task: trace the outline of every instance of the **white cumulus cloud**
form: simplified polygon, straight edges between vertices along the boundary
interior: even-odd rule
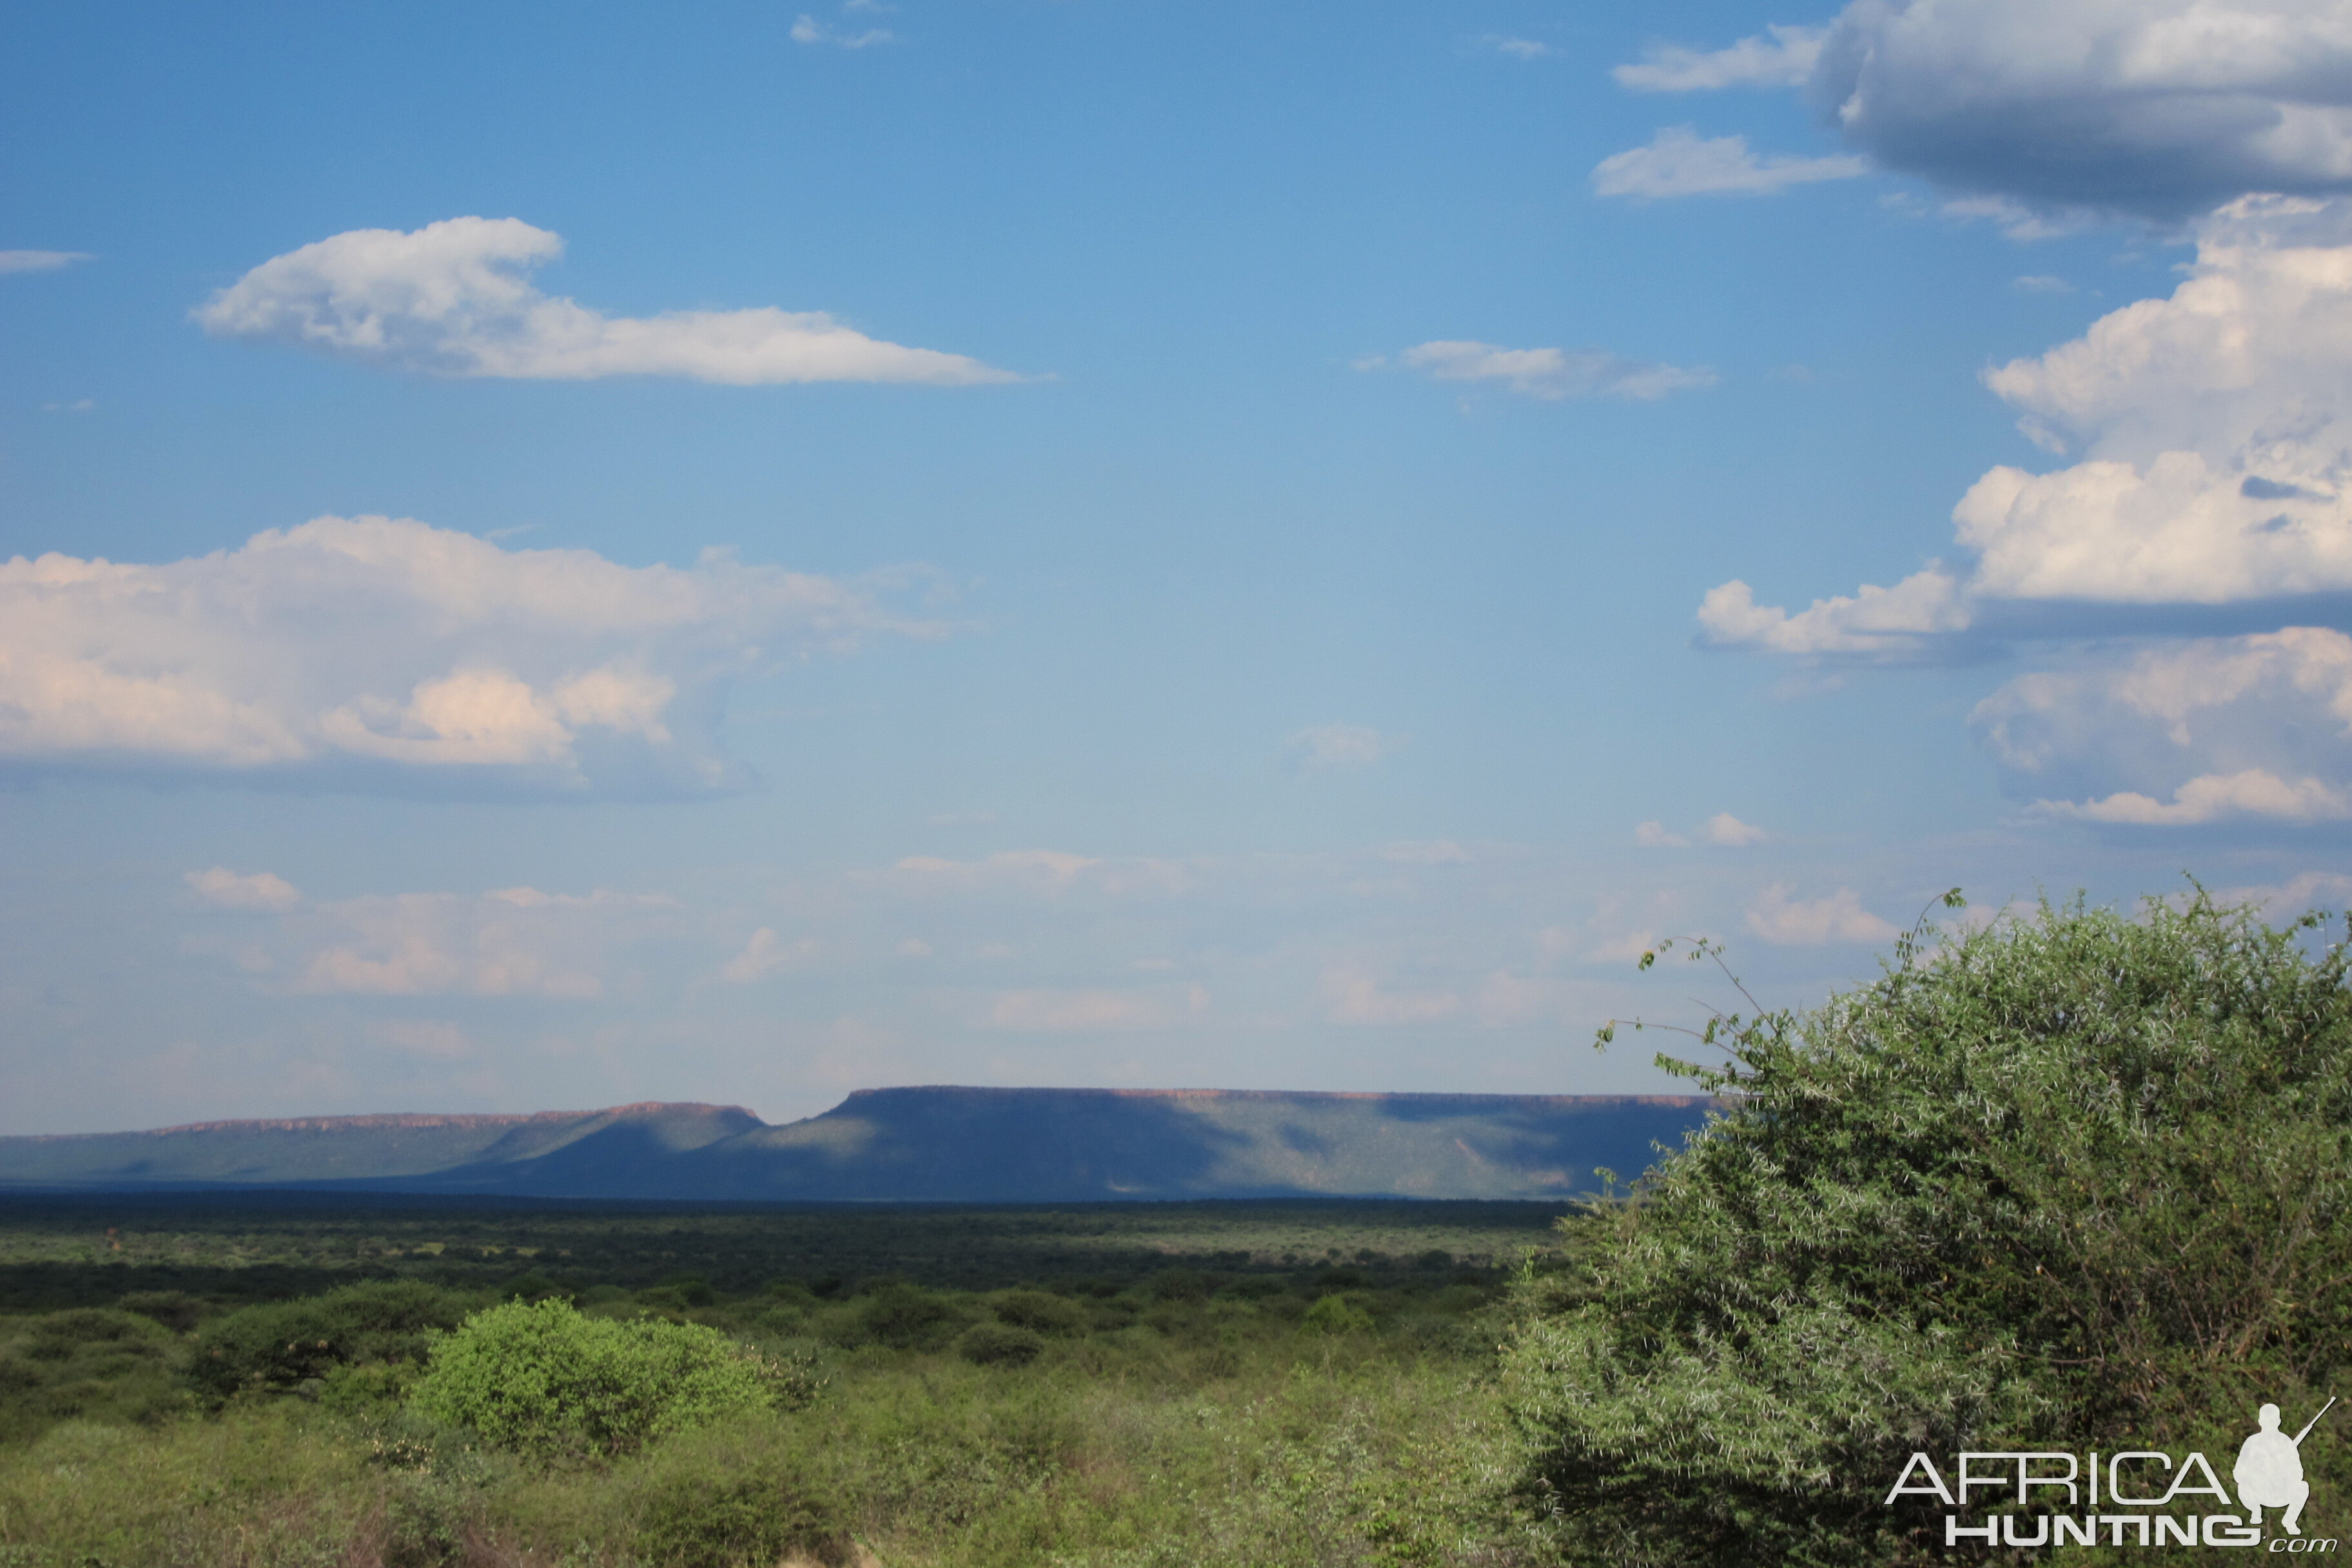
[[[2249,194],[2322,195],[2352,191],[2352,15],[2334,0],[1853,0],[1826,28],[1780,26],[1715,50],[1663,43],[1613,71],[1619,84],[1638,91],[1689,91],[1739,87],[1798,87],[1823,122],[1870,165],[1924,177],[1951,195],[1946,212],[1994,218],[2020,239],[2066,232],[2088,217],[2122,214],[2167,223],[2194,217]],[[1737,174],[1745,146],[1714,154]]]
[[[2352,12],[2332,0],[1853,0],[1831,25],[1806,87],[1809,97],[1848,142],[1887,168],[1923,175],[1948,189],[2043,205],[2124,211],[2166,221],[2192,216],[2249,193],[2318,194],[2352,189]]]
[[[1596,195],[1654,200],[1707,195],[1770,195],[1798,184],[1854,177],[1869,172],[1867,160],[1851,155],[1808,157],[1790,154],[1758,155],[1741,134],[1703,139],[1689,126],[1661,128],[1648,145],[1618,153],[1600,161],[1591,174]]]
[[[845,649],[875,633],[927,629],[891,618],[862,588],[710,553],[691,568],[624,566],[584,550],[514,550],[408,520],[327,518],[257,534],[239,549],[156,565],[47,554],[0,563],[0,765],[269,778],[355,788],[415,789],[421,781],[564,794],[710,792],[745,782],[716,742],[723,683],[805,652]]]
[[[1686,367],[1628,359],[1600,349],[1569,351],[1552,347],[1511,349],[1473,341],[1432,341],[1406,350],[1398,358],[1402,366],[1427,372],[1434,380],[1456,382],[1497,381],[1513,392],[1548,400],[1589,396],[1608,396],[1647,401],[1678,391],[1712,386],[1720,379],[1709,367]],[[1376,369],[1387,362],[1378,357],[1362,363],[1362,369]]]
[[[1674,44],[1656,44],[1645,49],[1641,62],[1617,65],[1611,73],[1620,85],[1637,91],[1671,92],[1719,89],[1733,87],[1795,87],[1803,84],[1811,73],[1826,32],[1824,28],[1774,25],[1767,28],[1768,35],[1748,37],[1723,49],[1702,51]]]
[[[1775,653],[1915,658],[1935,639],[1970,629],[1998,605],[2223,605],[2352,590],[2352,204],[2250,198],[2207,223],[2188,276],[2168,298],[2140,300],[2101,318],[2080,339],[1986,372],[1987,386],[2022,413],[2021,426],[2043,446],[2081,460],[2042,474],[2003,464],[1988,471],[1955,506],[1955,544],[1971,564],[1930,567],[1893,587],[1822,600],[1798,614],[1757,605],[1744,582],[1727,582],[1707,595],[1698,616],[1706,641]]]
[[[1962,595],[1960,583],[1939,568],[1930,567],[1888,588],[1864,584],[1854,595],[1826,598],[1794,615],[1778,606],[1757,605],[1748,584],[1735,578],[1706,594],[1698,614],[1703,641],[1712,646],[1784,654],[1903,658],[1916,655],[1925,640],[1968,628],[1974,613]]]
[[[370,228],[339,234],[263,262],[194,312],[197,322],[215,336],[288,342],[340,357],[449,376],[574,380],[619,375],[659,375],[734,384],[849,381],[970,385],[1019,379],[964,356],[883,342],[856,331],[826,314],[763,308],[730,310],[675,310],[646,318],[614,317],[538,289],[529,275],[562,253],[562,237],[516,219],[466,216],[436,222],[413,232]]]
[[[1761,939],[1775,945],[1812,945],[1879,942],[1899,934],[1891,924],[1864,908],[1855,890],[1842,887],[1827,896],[1812,900],[1791,900],[1788,883],[1774,883],[1765,889],[1745,913],[1748,929]]]
[[[1707,819],[1701,829],[1707,842],[1723,847],[1745,847],[1764,841],[1769,836],[1759,827],[1741,821],[1728,813],[1718,813]]]
[[[2073,669],[2032,672],[2011,680],[1977,706],[1970,721],[2005,773],[2011,793],[2031,798],[2042,816],[2155,825],[2190,825],[2240,817],[2296,822],[2336,819],[2352,793],[2352,637],[2328,628],[2291,627],[2277,633],[2162,643],[2123,657],[2094,652]]]

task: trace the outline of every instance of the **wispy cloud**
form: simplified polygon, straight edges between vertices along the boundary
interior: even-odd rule
[[[1790,87],[1801,85],[1813,69],[1828,29],[1776,25],[1768,27],[1769,36],[1750,36],[1722,50],[1702,51],[1677,45],[1655,44],[1646,49],[1641,61],[1614,67],[1612,74],[1620,85],[1637,91],[1673,92],[1712,90],[1733,87]]]
[[[1743,847],[1762,842],[1769,837],[1763,829],[1746,823],[1727,812],[1712,816],[1689,835],[1672,833],[1658,820],[1643,821],[1636,826],[1633,837],[1638,847],[1685,848],[1698,843],[1727,847]]]
[[[262,263],[193,313],[214,336],[285,342],[344,358],[453,377],[580,380],[627,375],[671,376],[738,385],[823,382],[878,382],[956,386],[1011,382],[1020,378],[967,357],[872,339],[825,314],[762,308],[730,310],[677,310],[644,318],[614,317],[538,289],[528,275],[562,254],[562,237],[512,218],[458,217],[410,232],[373,229],[341,233]]]
[[[1386,987],[1381,976],[1360,963],[1347,963],[1327,968],[1320,986],[1328,1021],[1344,1025],[1382,1026],[1426,1025],[1447,1019],[1463,1011],[1464,998],[1451,988],[1398,990]]]
[[[64,268],[77,262],[92,258],[89,253],[29,249],[0,250],[0,275],[53,270]]]
[[[1484,35],[1479,42],[1495,51],[1521,59],[1533,59],[1558,53],[1552,47],[1537,40],[1510,36]]]
[[[188,878],[210,907],[275,915],[265,937],[226,954],[263,992],[394,997],[461,994],[582,1001],[605,995],[619,977],[617,955],[661,932],[675,917],[676,901],[665,896],[607,892],[564,896],[521,886],[480,894],[416,893],[365,896],[320,903],[307,902],[281,879],[265,873],[243,878],[218,869]]]
[[[1286,744],[1299,771],[1310,773],[1366,768],[1394,753],[1405,744],[1408,737],[1382,732],[1366,726],[1332,722],[1303,729],[1288,738]]]
[[[1181,987],[1030,989],[999,992],[987,999],[974,1022],[983,1028],[1025,1033],[1087,1033],[1163,1029],[1206,1010],[1211,1000],[1206,989],[1197,984]]]
[[[1653,200],[1714,195],[1769,195],[1799,184],[1855,177],[1870,172],[1867,159],[1848,155],[1812,157],[1781,154],[1759,156],[1740,135],[1702,139],[1690,126],[1662,128],[1649,145],[1613,154],[1595,165],[1591,177],[1596,195]]]
[[[818,950],[814,939],[804,937],[794,942],[785,942],[772,928],[763,926],[754,931],[740,952],[719,969],[719,977],[730,984],[749,984],[761,979],[782,967],[812,958]]]
[[[2287,781],[2266,770],[2254,769],[2226,775],[2208,774],[2189,780],[2176,789],[2169,803],[2136,792],[2124,792],[2087,802],[2040,801],[2033,809],[2042,816],[2110,824],[2159,826],[2194,826],[2233,819],[2263,819],[2284,823],[2337,822],[2352,816],[2352,801],[2346,791],[2312,777]]]
[[[1748,931],[1774,945],[1823,945],[1838,943],[1870,943],[1887,941],[1898,934],[1895,926],[1864,909],[1856,891],[1842,887],[1825,897],[1806,900],[1790,900],[1788,883],[1771,883],[1745,912]]]
[[[814,16],[804,13],[799,15],[789,33],[793,41],[803,46],[828,46],[848,49],[857,49],[895,42],[895,36],[887,29],[869,28],[853,32],[842,30],[819,22]],[[845,12],[875,10],[883,8],[857,3],[844,5]]]
[[[1629,359],[1601,349],[1568,350],[1552,347],[1513,349],[1474,341],[1430,341],[1398,354],[1396,363],[1447,382],[1495,382],[1517,394],[1548,400],[1597,395],[1648,401],[1679,391],[1714,386],[1720,378],[1708,366],[1687,367]],[[1361,370],[1383,369],[1390,363],[1384,355],[1356,362]]]
[[[205,908],[229,910],[281,912],[301,903],[301,894],[287,881],[272,873],[238,874],[227,868],[219,867],[185,873],[184,880]]]

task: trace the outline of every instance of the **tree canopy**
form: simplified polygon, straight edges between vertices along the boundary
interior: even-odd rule
[[[1622,1563],[1874,1563],[1945,1556],[1937,1515],[1879,1505],[1914,1450],[2175,1447],[2232,1453],[2263,1401],[2315,1412],[2352,1349],[2352,993],[2344,942],[2323,943],[2316,916],[2278,930],[2200,893],[2126,914],[2073,901],[1946,939],[1923,926],[1877,979],[1805,1012],[1758,1012],[1718,1019],[1700,1033],[1727,1056],[1720,1066],[1673,1065],[1725,1098],[1724,1110],[1632,1197],[1571,1221],[1579,1266],[1528,1283],[1505,1371],[1510,1403],[1532,1442],[1528,1479],[1567,1540]],[[2315,1498],[2331,1499],[2352,1475],[2342,1442],[2309,1445]]]

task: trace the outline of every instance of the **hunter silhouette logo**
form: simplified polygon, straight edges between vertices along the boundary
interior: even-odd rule
[[[2300,1444],[2336,1401],[2333,1398],[2291,1439],[2280,1432],[2281,1412],[2276,1404],[2263,1404],[2258,1413],[2258,1430],[2244,1440],[2232,1472],[2241,1504],[2248,1510],[2248,1524],[2260,1526],[2263,1508],[2284,1509],[2280,1523],[2291,1536],[2300,1535],[2299,1517],[2309,1496],[2309,1486],[2303,1474]]]
[[[2283,1432],[2280,1406],[2264,1403],[2256,1413],[2257,1429],[2243,1440],[2231,1474],[2235,1501],[2203,1453],[2128,1449],[2109,1454],[2012,1450],[1960,1452],[1949,1483],[1927,1453],[1913,1453],[1884,1501],[1890,1507],[1905,1497],[1934,1498],[1944,1505],[1946,1546],[2031,1547],[2066,1545],[2254,1547],[2265,1545],[2264,1510],[2278,1510],[2277,1525],[2285,1534],[2267,1539],[2269,1553],[2334,1553],[2337,1541],[2305,1537],[2299,1521],[2312,1492],[2303,1467],[2302,1444],[2337,1401],[2333,1397],[2292,1436]],[[1964,1523],[1969,1510],[2013,1502],[2015,1510]]]

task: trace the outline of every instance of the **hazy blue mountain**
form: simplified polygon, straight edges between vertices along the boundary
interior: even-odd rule
[[[1698,1097],[1528,1096],[917,1087],[855,1091],[835,1109],[801,1121],[771,1126],[740,1107],[656,1103],[524,1116],[400,1115],[216,1122],[142,1132],[0,1138],[0,1187],[289,1186],[544,1196],[791,1201],[1064,1201],[1302,1195],[1472,1198],[1556,1198],[1598,1189],[1603,1167],[1630,1181],[1704,1120],[1709,1101]]]

